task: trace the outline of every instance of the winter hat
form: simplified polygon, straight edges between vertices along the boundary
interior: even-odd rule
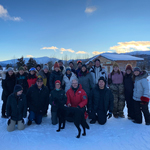
[[[106,81],[104,77],[102,76],[101,76],[98,81],[98,83],[101,79],[102,80],[105,82],[106,85]]]
[[[132,71],[132,65],[130,64],[129,63],[126,67],[125,71],[130,70]]]
[[[37,64],[36,68],[39,67],[41,68],[41,65],[39,64]]]
[[[66,73],[68,70],[71,71],[71,69],[72,68],[68,67],[66,69]]]
[[[54,70],[56,68],[59,68],[59,66],[58,62],[55,62],[54,66]]]
[[[97,60],[96,58],[94,62],[99,61],[100,63],[100,59],[97,58]]]
[[[59,80],[57,80],[56,79],[55,84],[59,83],[61,86],[61,81]]]
[[[20,68],[19,66],[19,72],[21,70],[25,71],[25,69],[21,66]]]
[[[81,66],[84,67],[87,69],[87,66],[84,64]]]
[[[119,69],[119,65],[115,62],[114,61],[113,68],[116,67],[118,67]]]
[[[43,80],[42,76],[38,76],[36,81],[41,81],[39,80],[43,81]]]
[[[31,71],[35,71],[36,73],[36,69],[32,67],[31,69],[30,67],[29,73]]]
[[[10,66],[7,70],[7,72],[12,71],[13,71],[13,68],[11,67]]]
[[[47,65],[44,65],[43,68],[43,70],[47,69],[48,71],[49,69]]]
[[[82,61],[80,59],[78,62],[77,60],[77,66],[80,62],[82,65]]]
[[[14,88],[14,93],[16,93],[24,89],[23,88],[21,85],[17,84],[16,84]]]
[[[134,72],[137,71],[141,72],[141,69],[139,67],[135,67],[134,70]]]

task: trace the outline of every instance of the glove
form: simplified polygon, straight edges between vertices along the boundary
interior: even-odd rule
[[[27,118],[23,118],[22,121],[23,124],[25,125],[27,122]]]
[[[112,113],[110,111],[107,115],[107,116],[109,120],[112,116]]]
[[[67,106],[70,107],[71,107],[71,104],[69,102]]]
[[[6,122],[6,125],[10,125],[11,121],[11,117],[9,117]]]

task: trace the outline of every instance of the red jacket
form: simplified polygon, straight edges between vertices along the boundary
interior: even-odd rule
[[[29,78],[31,79],[28,78],[27,80],[29,88],[36,83],[37,77],[35,78]]]
[[[85,106],[86,104],[87,106],[87,101],[88,101],[86,92],[83,90],[81,85],[79,85],[79,87],[77,91],[76,92],[75,94],[72,88],[71,88],[67,91],[66,96],[67,94],[67,104],[66,102],[67,106],[70,102],[71,106],[71,107],[75,107],[80,106],[81,108]]]

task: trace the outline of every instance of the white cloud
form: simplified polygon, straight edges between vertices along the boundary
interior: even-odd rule
[[[34,56],[31,55],[27,55],[26,57],[30,58]]]
[[[83,51],[80,51],[76,52],[76,54],[86,54],[88,52]]]
[[[138,51],[146,51],[150,50],[150,41],[131,41],[129,42],[118,42],[118,45],[116,46],[110,47],[110,50],[114,50],[118,53],[124,53],[133,51],[137,50]]]
[[[62,55],[64,51],[67,51],[72,53],[76,52],[74,50],[70,49],[61,48],[60,50]]]
[[[50,47],[44,47],[40,49],[45,49],[43,50],[47,49],[57,51],[55,50],[59,48],[52,46]]]
[[[92,54],[97,55],[104,53],[104,52],[93,51]]]
[[[90,6],[92,7],[86,7],[85,12],[86,13],[92,13],[98,9],[94,6]]]
[[[0,7],[0,18],[4,19],[5,20],[19,21],[23,20],[20,18],[22,17],[11,17],[8,12],[7,9],[5,9],[1,4]]]

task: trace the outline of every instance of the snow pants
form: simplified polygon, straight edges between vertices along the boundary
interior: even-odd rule
[[[145,103],[144,105],[141,101],[135,101],[134,99],[134,103],[135,117],[135,121],[139,123],[142,123],[142,112],[143,112],[145,120],[146,123],[150,123],[150,115],[149,111],[148,106],[149,103]]]
[[[133,120],[135,116],[134,107],[134,101],[132,97],[129,99],[130,98],[126,99],[126,100],[128,111],[127,109],[128,113],[128,117],[132,118]]]
[[[15,127],[16,123],[19,125],[17,126],[19,130],[23,130],[25,127],[25,125],[22,120],[18,121],[15,121],[11,119],[10,122],[10,123],[7,127],[7,131],[9,131],[10,132],[15,130]]]
[[[125,106],[125,102],[124,89],[124,85],[122,84],[112,84],[111,83],[110,88],[113,94],[114,98],[114,103],[113,114],[116,115],[120,115],[120,116],[124,114],[123,111],[123,110]]]

